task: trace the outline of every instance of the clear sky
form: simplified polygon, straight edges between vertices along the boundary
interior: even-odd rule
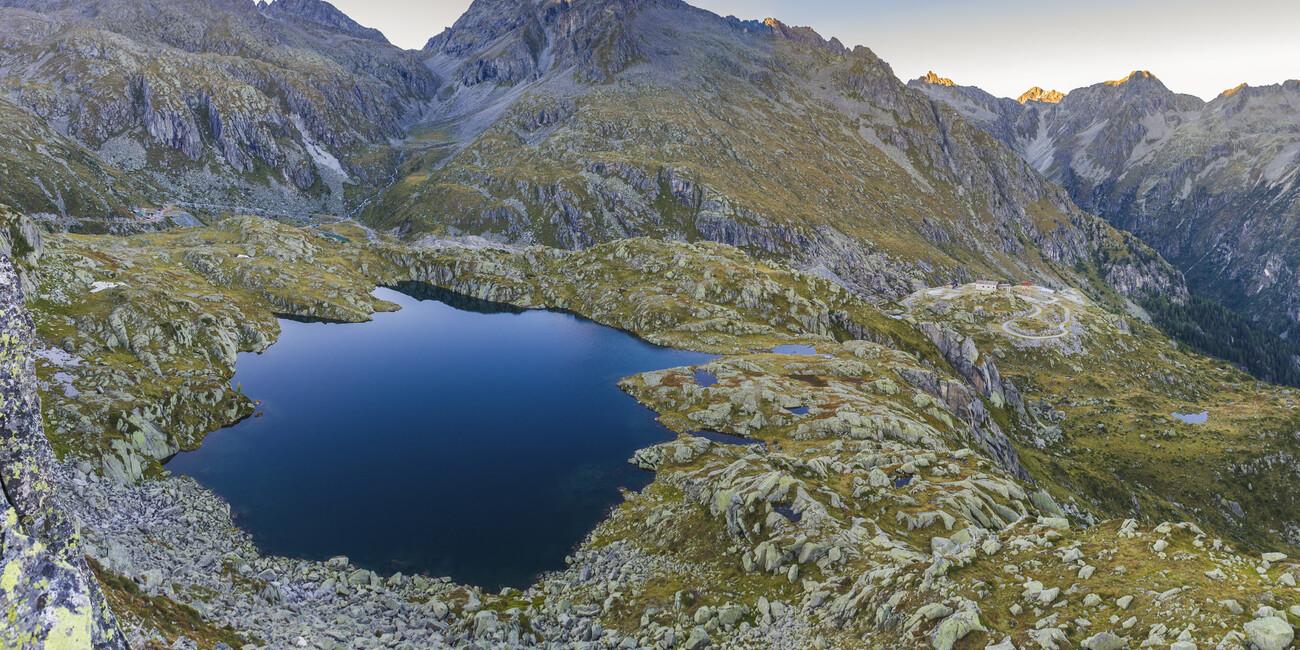
[[[745,19],[777,18],[788,24],[811,26],[827,38],[834,36],[849,46],[864,44],[889,63],[904,81],[931,70],[962,85],[976,85],[999,96],[1016,96],[1033,85],[1064,91],[1102,81],[1121,78],[1137,68],[1151,71],[1173,90],[1210,98],[1243,82],[1260,86],[1300,77],[1300,0],[893,0],[688,0],[693,4],[723,15],[733,14]],[[334,4],[364,25],[379,28],[397,45],[415,49],[449,25],[469,6],[469,0],[332,0]]]

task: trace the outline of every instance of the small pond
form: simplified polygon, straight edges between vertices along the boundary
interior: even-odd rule
[[[742,446],[763,445],[767,444],[764,440],[708,430],[686,432],[690,435],[707,439],[722,444]]]
[[[815,356],[819,354],[814,346],[805,344],[784,344],[772,348],[771,352],[777,354]]]
[[[428,573],[490,588],[526,586],[539,572],[564,568],[564,558],[621,498],[618,488],[641,489],[653,475],[626,462],[637,449],[675,437],[650,412],[616,386],[617,379],[644,371],[705,363],[717,357],[650,345],[623,332],[567,314],[517,310],[424,288],[423,300],[383,288],[375,294],[403,308],[361,324],[304,323],[281,319],[282,336],[264,354],[240,354],[235,379],[263,413],[209,436],[200,450],[175,456],[166,468],[191,476],[229,501],[238,523],[266,553],[312,559],[346,555],[358,565],[380,572]]]
[[[773,510],[780,514],[792,523],[796,523],[802,520],[802,514],[795,512],[792,506],[788,505],[774,505]]]
[[[698,386],[703,387],[709,387],[717,384],[718,379],[715,373],[700,369],[696,369],[693,373],[693,379]]]
[[[1209,417],[1208,411],[1201,411],[1203,412],[1193,414],[1171,413],[1171,416],[1177,419],[1187,423],[1201,424],[1207,422]]]

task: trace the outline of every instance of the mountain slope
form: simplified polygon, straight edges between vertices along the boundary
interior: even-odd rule
[[[1291,336],[1300,317],[1300,244],[1300,186],[1300,80],[1264,87],[1241,86],[1225,92],[1209,102],[1172,92],[1150,73],[1136,72],[1124,79],[1073,90],[1056,104],[1029,102],[1023,106],[973,89],[914,80],[910,85],[949,105],[1020,154],[1047,177],[1065,187],[1078,205],[1139,236],[1184,272],[1192,288],[1282,334]]]
[[[0,3],[0,86],[5,97],[100,155],[105,164],[146,179],[161,196],[192,202],[341,211],[345,182],[372,172],[362,159],[370,147],[397,136],[437,88],[437,79],[412,55],[394,47],[323,2],[284,0],[258,6],[243,1],[164,0],[6,0]],[[24,205],[27,209],[62,213],[63,208],[51,203]],[[93,187],[98,179],[84,178],[82,184]]]
[[[29,112],[0,97],[0,175],[4,180],[0,185],[0,201],[28,212],[53,212],[63,215],[74,214],[84,218],[96,219],[129,213],[130,206],[142,203],[150,191],[144,184],[106,164],[100,156],[75,140],[62,134]]]
[[[431,69],[446,81],[428,123],[416,128],[397,182],[367,206],[361,217],[373,225],[399,228],[410,236],[479,234],[519,243],[538,242],[576,249],[627,236],[719,241],[828,272],[864,294],[894,296],[954,278],[990,277],[1029,278],[1057,284],[1088,284],[1085,274],[1103,277],[1126,292],[1169,291],[1177,299],[1182,283],[1158,257],[1073,206],[1067,197],[1012,153],[947,109],[898,83],[890,67],[865,48],[848,49],[800,27],[726,19],[672,0],[579,0],[571,3],[480,0],[448,31],[430,40],[423,53]],[[1111,266],[1101,267],[1099,250],[1114,247]]]

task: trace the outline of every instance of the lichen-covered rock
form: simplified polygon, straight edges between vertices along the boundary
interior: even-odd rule
[[[54,456],[41,428],[40,403],[36,388],[33,351],[35,337],[18,276],[8,256],[0,255],[0,479],[4,497],[0,502],[0,621],[0,647],[9,648],[126,648],[125,641],[79,549],[76,528],[58,500],[56,487],[52,483]]]
[[[1251,646],[1260,650],[1284,650],[1290,647],[1294,636],[1293,627],[1282,618],[1274,616],[1267,616],[1248,622],[1243,626]]]

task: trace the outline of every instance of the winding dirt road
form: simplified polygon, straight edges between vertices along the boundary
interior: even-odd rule
[[[1049,340],[1064,337],[1070,333],[1068,329],[1072,319],[1072,313],[1067,305],[1061,305],[1066,317],[1058,327],[1060,331],[1054,334],[1042,335],[1030,335],[1021,333],[1009,327],[1017,318],[1000,323],[1000,328],[1009,335],[1028,340]],[[1022,318],[1035,318],[1042,313],[1042,304],[1034,304],[1034,311]],[[1059,304],[1059,299],[1053,299],[1046,304]]]

